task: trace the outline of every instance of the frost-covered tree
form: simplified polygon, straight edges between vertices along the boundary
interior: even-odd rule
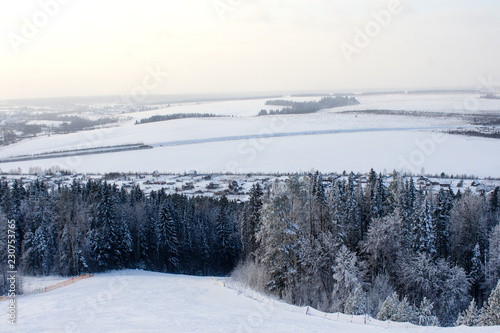
[[[384,302],[388,297],[394,293],[394,288],[391,282],[390,283],[390,278],[386,275],[377,275],[372,284],[372,285],[367,294],[367,305],[368,313],[374,317],[378,314]]]
[[[479,317],[480,313],[477,307],[477,305],[475,299],[473,299],[470,304],[469,307],[460,314],[455,324],[455,326],[462,326],[460,325],[469,326],[477,326],[479,323]]]
[[[294,291],[298,276],[298,264],[299,255],[298,248],[301,227],[299,225],[303,219],[303,213],[304,202],[301,197],[302,190],[301,185],[297,179],[292,179],[286,185],[282,184],[274,184],[270,198],[264,204],[262,212],[262,227],[258,234],[257,240],[261,243],[261,261],[269,276],[269,280],[266,285],[269,291],[275,293],[281,297],[285,297],[293,300],[296,297]]]
[[[400,270],[398,278],[399,286],[399,290],[403,293],[408,296],[411,302],[418,304],[426,297],[434,304],[436,314],[443,325],[450,325],[455,321],[459,313],[469,302],[469,293],[470,283],[466,273],[462,268],[450,264],[443,259],[433,260],[428,254],[419,254],[409,258],[402,258],[400,262]]]
[[[160,212],[157,220],[156,229],[157,241],[156,248],[159,260],[158,264],[164,267],[161,268],[169,272],[174,272],[178,269],[179,263],[178,259],[179,255],[178,251],[179,243],[177,237],[177,228],[168,207],[163,207]]]
[[[354,177],[352,172],[349,177],[348,182],[345,189],[345,204],[344,219],[340,221],[344,225],[343,228],[346,234],[346,244],[351,251],[355,251],[358,243],[362,240],[363,236],[363,231],[359,209],[359,204],[357,199],[360,195],[356,196],[356,189]]]
[[[388,207],[389,212],[396,210],[402,211],[403,207],[403,200],[404,186],[403,181],[400,175],[394,170],[392,173],[392,180],[387,188],[386,195],[386,200]]]
[[[35,248],[35,255],[37,256],[41,269],[42,275],[50,275],[53,264],[54,255],[56,252],[56,248],[54,242],[53,230],[51,230],[47,221],[43,220],[39,227],[36,230],[34,236],[33,241]]]
[[[23,253],[25,258],[24,267],[28,272],[35,274],[46,275],[50,274],[54,267],[54,260],[57,256],[57,252],[54,237],[54,232],[51,223],[51,214],[49,209],[47,209],[45,201],[37,195],[33,195],[30,200],[31,205],[26,210],[26,231],[24,235]]]
[[[326,232],[331,231],[329,227],[329,212],[327,199],[322,174],[317,172],[311,176],[312,181],[311,192],[309,195],[312,201],[309,205],[311,210],[310,223],[310,229],[309,233],[311,237],[316,237],[321,232]]]
[[[121,244],[120,225],[116,215],[115,200],[111,186],[104,182],[100,191],[94,219],[91,224],[88,237],[89,241],[90,250],[93,256],[92,260],[98,270],[104,270],[120,268],[122,259]]]
[[[484,267],[481,260],[482,256],[481,255],[479,243],[477,243],[473,250],[473,256],[471,260],[471,267],[469,275],[470,280],[472,287],[472,291],[474,299],[481,300],[481,291],[484,279]]]
[[[333,291],[333,311],[341,311],[347,298],[362,284],[362,274],[359,268],[356,254],[350,251],[346,246],[342,246],[338,252],[335,260],[335,264],[333,267],[333,280],[334,284]]]
[[[437,194],[436,202],[436,206],[434,210],[433,216],[435,224],[436,250],[438,256],[444,258],[448,258],[449,253],[450,249],[449,238],[449,231],[448,227],[450,215],[454,200],[452,191],[445,191],[442,187]]]
[[[393,294],[387,297],[382,306],[377,317],[378,320],[387,320],[399,322],[415,322],[416,318],[416,311],[414,307],[409,302],[406,296],[400,301],[398,295],[395,291]]]
[[[403,298],[398,304],[396,308],[396,312],[391,318],[392,321],[401,322],[415,322],[417,317],[417,313],[415,308],[408,300],[407,296],[404,296]]]
[[[500,280],[500,224],[495,227],[491,233],[489,240],[489,252],[487,265],[486,272],[487,286],[488,290],[494,289],[496,281]]]
[[[354,315],[361,315],[367,313],[367,298],[366,294],[359,285],[355,290],[347,299],[344,305],[344,313]]]
[[[415,240],[414,247],[417,251],[422,252],[428,253],[432,256],[436,255],[436,250],[435,243],[436,239],[435,235],[434,224],[431,213],[431,205],[430,200],[426,197],[421,205],[420,210],[416,218],[415,225]]]
[[[499,224],[500,220],[500,187],[497,186],[492,192],[489,197],[488,200],[488,207],[489,205],[488,214],[488,227],[491,231],[495,226]]]
[[[416,323],[421,326],[437,326],[439,325],[439,321],[437,317],[433,314],[434,304],[431,302],[425,297],[424,298],[420,304],[420,305],[416,310]]]
[[[304,304],[310,304],[318,309],[330,310],[332,306],[332,293],[334,281],[333,278],[333,268],[335,264],[336,256],[341,243],[340,237],[336,234],[329,232],[321,234],[316,238],[311,241],[308,237],[300,237],[299,259],[301,276],[300,277],[301,284],[297,287],[300,291],[299,297]]]
[[[396,265],[398,254],[401,248],[403,239],[402,230],[402,220],[397,212],[386,217],[373,219],[371,223],[362,246],[364,254],[366,254],[366,264],[372,276],[380,274],[393,274],[397,270]]]
[[[481,310],[479,321],[480,324],[486,326],[493,326],[500,325],[500,280],[499,280],[496,287],[492,292]]]
[[[487,241],[487,224],[486,205],[483,197],[475,195],[470,191],[466,191],[463,195],[461,199],[456,202],[451,212],[449,225],[450,235],[450,251],[451,259],[462,267],[468,272],[470,272],[472,259],[474,255],[474,246],[479,243],[481,249],[484,249]]]
[[[120,240],[117,244],[120,254],[120,265],[122,268],[129,267],[133,251],[133,242],[125,211],[123,210],[121,220],[117,223],[119,223],[118,230]]]
[[[219,200],[220,207],[215,224],[215,238],[217,245],[216,253],[218,264],[223,274],[227,274],[235,264],[238,256],[239,249],[238,238],[235,233],[236,233],[235,223],[229,218],[228,201],[226,197],[224,197]]]
[[[255,260],[256,251],[258,247],[256,236],[260,228],[261,218],[260,216],[263,203],[262,201],[263,193],[261,186],[257,183],[252,186],[248,200],[245,205],[241,230],[242,256],[245,259]]]
[[[392,320],[393,316],[397,313],[397,309],[399,304],[399,297],[398,295],[395,291],[393,294],[389,295],[383,303],[377,316],[377,319],[383,321]]]

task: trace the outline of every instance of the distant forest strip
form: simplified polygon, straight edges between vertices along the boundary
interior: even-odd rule
[[[139,121],[136,121],[136,125],[141,124],[156,122],[164,121],[181,119],[190,118],[201,118],[220,117],[224,117],[226,116],[206,113],[174,113],[176,114],[162,115],[155,115],[148,118],[144,118]]]
[[[461,118],[470,121],[474,125],[500,125],[500,113],[496,112],[481,111],[485,113],[467,113],[432,111],[418,111],[396,110],[366,109],[368,110],[363,110],[343,111],[338,113],[345,114],[362,114],[398,116],[423,117],[431,118],[446,117],[452,117]]]
[[[353,97],[324,97],[319,101],[297,102],[285,100],[268,100],[265,105],[281,106],[285,107],[281,110],[270,110],[269,112],[266,110],[261,110],[258,115],[261,116],[265,115],[286,114],[301,114],[314,113],[324,109],[360,104],[360,102]]]
[[[487,94],[483,96],[482,97],[482,98],[487,99],[500,99],[500,95],[495,95],[497,94],[488,93],[490,94]]]
[[[449,134],[462,135],[474,137],[482,137],[487,138],[500,139],[500,131],[487,132],[483,132],[476,130],[451,130],[447,132]]]
[[[388,110],[370,109],[365,110],[343,111],[338,113],[345,114],[362,114],[381,115],[400,116],[423,117],[457,117],[477,116],[477,114],[468,114],[458,113],[444,112],[422,111],[418,111],[396,110]]]

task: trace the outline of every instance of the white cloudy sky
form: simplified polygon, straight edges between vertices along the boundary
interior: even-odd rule
[[[0,99],[38,97],[125,94],[142,82],[149,68],[157,67],[171,74],[149,93],[160,94],[305,90],[338,90],[445,88],[457,87],[475,88],[479,77],[491,75],[500,82],[500,0],[401,0],[402,13],[392,17],[390,23],[348,62],[339,47],[342,42],[353,44],[356,28],[363,29],[374,20],[371,13],[387,9],[391,0],[104,0],[65,0],[44,27],[34,32],[26,28],[28,22],[43,18],[42,3],[60,3],[55,0],[0,0]],[[222,21],[213,5],[217,2],[235,4]]]

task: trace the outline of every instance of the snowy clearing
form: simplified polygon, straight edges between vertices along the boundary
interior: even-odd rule
[[[369,319],[368,324],[344,322],[349,320],[350,316],[329,315],[332,319],[324,318],[324,315],[311,309],[293,306],[261,296],[248,290],[235,290],[224,287],[224,279],[218,278],[163,274],[136,270],[127,270],[111,273],[97,274],[93,277],[47,293],[17,297],[18,320],[15,328],[7,323],[7,302],[0,303],[0,317],[5,319],[0,322],[1,332],[198,332],[348,332],[353,333],[376,332],[498,332],[498,327],[480,328],[448,328],[418,327],[403,323],[387,323]],[[364,317],[356,318],[352,320],[364,322]]]

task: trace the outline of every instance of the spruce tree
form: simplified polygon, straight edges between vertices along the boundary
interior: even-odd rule
[[[439,325],[439,321],[437,317],[433,314],[434,305],[435,304],[425,297],[424,298],[420,304],[420,305],[416,310],[416,321],[415,323],[421,326],[437,326]]]
[[[492,292],[481,310],[480,318],[479,319],[479,323],[484,326],[493,326],[500,325],[500,280],[499,280],[496,287]]]
[[[484,272],[483,265],[481,260],[482,256],[481,255],[479,243],[477,243],[473,250],[473,256],[471,260],[471,269],[469,275],[470,280],[472,285],[472,291],[473,295],[472,295],[474,299],[478,299],[481,303],[481,287],[484,281]]]
[[[431,206],[430,202],[427,197],[426,197],[421,205],[419,213],[416,218],[415,229],[415,239],[414,248],[418,251],[427,253],[432,256],[436,255],[435,240],[435,235],[434,224],[431,213]]]
[[[488,289],[492,289],[495,287],[495,283],[500,279],[500,223],[492,231],[489,240],[489,245],[487,267],[486,271],[487,271],[486,279]]]
[[[451,209],[453,208],[453,202],[454,200],[451,191],[445,191],[442,187],[437,194],[436,207],[434,211],[433,216],[435,222],[436,246],[436,251],[438,256],[444,258],[448,258],[449,254],[450,247],[449,240],[449,231],[448,227]]]
[[[163,207],[160,212],[157,222],[156,235],[157,233],[157,243],[156,248],[158,252],[159,260],[164,269],[169,272],[176,272],[179,266],[179,243],[177,237],[177,227],[168,207]]]
[[[388,296],[382,305],[382,306],[377,316],[377,319],[382,321],[393,320],[392,318],[396,315],[398,306],[399,304],[399,297],[398,295],[395,291],[392,295]]]
[[[293,287],[297,279],[299,226],[295,222],[292,210],[293,206],[292,199],[301,189],[296,187],[298,183],[293,180],[285,185],[278,183],[274,184],[270,197],[264,204],[262,210],[262,227],[259,231],[257,239],[261,244],[259,260],[261,262],[269,277],[265,283],[266,289],[273,293],[277,294],[280,298],[285,296],[293,298]],[[292,295],[286,294],[290,290],[292,291]]]
[[[249,198],[245,205],[244,215],[241,230],[242,251],[243,251],[242,255],[244,259],[248,259],[255,260],[255,252],[258,247],[256,236],[260,228],[260,217],[262,205],[262,199],[263,193],[259,183],[252,185]]]
[[[460,325],[469,326],[478,326],[479,322],[479,317],[480,313],[477,307],[475,299],[473,299],[470,304],[469,307],[460,314],[455,324],[455,326],[462,326]]]
[[[99,199],[96,209],[96,214],[90,232],[90,236],[91,250],[94,256],[94,262],[99,270],[106,270],[120,268],[122,257],[120,244],[121,242],[119,224],[117,220],[114,200],[111,187],[106,182],[100,186],[101,188],[100,193],[96,193]]]
[[[344,305],[344,313],[352,315],[361,315],[367,313],[367,299],[366,295],[359,285],[354,292],[349,296]]]
[[[342,221],[344,225],[344,229],[346,233],[346,244],[351,251],[356,251],[358,243],[362,240],[363,230],[361,223],[361,218],[359,212],[359,208],[356,193],[356,189],[354,177],[354,173],[351,173],[347,184],[345,190],[345,203],[344,220]]]
[[[415,322],[416,320],[416,316],[417,314],[414,306],[410,304],[407,297],[405,296],[398,304],[396,309],[396,313],[391,317],[391,320],[399,322]]]
[[[333,267],[333,277],[334,283],[333,294],[334,310],[339,311],[343,309],[344,305],[350,294],[354,292],[362,283],[362,273],[358,265],[358,259],[355,253],[350,251],[346,246],[342,246],[336,256],[335,263]]]

